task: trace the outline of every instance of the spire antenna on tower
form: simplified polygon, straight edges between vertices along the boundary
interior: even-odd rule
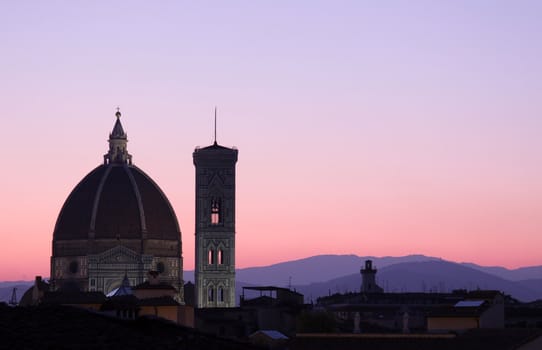
[[[214,118],[214,145],[217,145],[217,108],[215,105]]]
[[[15,286],[12,290],[12,294],[9,303],[9,305],[16,306],[18,304],[17,299],[16,292],[17,288]]]

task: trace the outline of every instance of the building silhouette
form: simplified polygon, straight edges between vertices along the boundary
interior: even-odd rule
[[[109,151],[104,156],[104,162],[84,177],[67,198],[58,216],[53,235],[51,265],[51,291],[72,290],[109,293],[120,287],[125,276],[132,286],[143,283],[149,270],[160,272],[160,279],[176,289],[176,301],[183,302],[183,269],[181,234],[175,213],[168,199],[155,182],[146,174],[132,163],[132,158],[127,149],[127,136],[120,121],[121,113],[117,111],[115,124],[109,136]]]
[[[129,320],[162,318],[184,326],[197,328],[197,334],[182,328],[183,336],[178,336],[179,328],[173,331],[175,344],[207,334],[214,334],[213,342],[220,337],[243,339],[243,347],[249,338],[255,344],[269,348],[309,349],[376,347],[396,349],[398,344],[411,344],[413,348],[442,348],[444,343],[455,349],[474,344],[478,348],[490,339],[503,346],[504,337],[497,342],[492,333],[472,332],[488,330],[498,335],[505,331],[506,315],[511,318],[510,324],[539,327],[542,321],[539,305],[522,305],[515,301],[505,314],[506,298],[500,291],[477,291],[455,290],[450,293],[385,293],[376,282],[377,269],[368,259],[360,270],[362,281],[359,293],[336,294],[318,298],[316,304],[304,304],[304,296],[291,288],[271,286],[245,286],[237,308],[235,297],[235,200],[237,149],[220,146],[215,140],[211,146],[194,149],[193,160],[195,168],[195,283],[183,283],[181,234],[176,216],[166,196],[151,178],[133,164],[127,149],[127,137],[120,120],[121,114],[117,111],[115,124],[109,136],[109,148],[103,163],[84,177],[67,198],[59,214],[53,234],[50,285],[37,276],[34,285],[23,296],[20,305],[74,306],[93,310],[92,317],[97,313]],[[527,332],[518,335],[517,344],[534,339],[525,349],[541,348],[542,336]],[[17,304],[14,289],[11,305]],[[252,291],[257,297],[244,296]]]
[[[235,307],[235,167],[238,157],[238,150],[222,146],[217,143],[216,136],[213,144],[204,148],[196,148],[193,154],[196,176],[195,191],[196,195],[195,202],[195,305],[198,308],[221,307]]]
[[[376,283],[376,277],[377,269],[372,266],[372,260],[366,260],[364,268],[360,269],[360,272],[362,276],[361,293],[382,293],[383,289]]]

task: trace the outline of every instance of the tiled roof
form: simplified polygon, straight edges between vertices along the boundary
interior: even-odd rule
[[[277,340],[282,339],[286,340],[289,338],[280,332],[275,330],[259,330],[248,336],[251,337],[252,337],[259,333],[263,334],[272,339]]]
[[[99,304],[103,303],[106,299],[105,295],[101,292],[68,292],[56,291],[54,292],[46,292],[42,300],[43,304],[53,304],[57,305],[76,304]]]
[[[167,296],[163,296],[163,297],[152,298],[140,299],[138,301],[138,305],[141,306],[177,306],[180,304],[171,297]]]
[[[55,241],[62,240],[88,239],[89,232],[94,231],[95,239],[136,238],[141,238],[144,230],[148,239],[157,239],[180,240],[180,232],[176,216],[170,203],[162,191],[151,178],[138,168],[132,165],[111,163],[102,165],[90,172],[75,188],[67,199],[58,217],[53,236]]]
[[[144,282],[132,288],[133,290],[152,289],[172,290],[176,290],[174,287],[168,284],[162,283],[156,284],[152,284],[147,281]]]

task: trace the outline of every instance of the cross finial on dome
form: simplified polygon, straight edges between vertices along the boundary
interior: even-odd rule
[[[117,118],[120,118],[121,114],[120,112],[120,108],[121,107],[117,106],[117,112],[115,114]]]

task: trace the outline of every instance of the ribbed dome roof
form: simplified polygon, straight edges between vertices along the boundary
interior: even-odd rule
[[[176,216],[167,198],[154,181],[140,169],[133,165],[124,163],[110,163],[99,166],[88,174],[75,188],[68,197],[58,217],[53,236],[53,241],[64,240],[87,239],[93,234],[95,239],[113,238],[126,239],[135,239],[139,238],[176,240],[180,240],[180,232]]]

